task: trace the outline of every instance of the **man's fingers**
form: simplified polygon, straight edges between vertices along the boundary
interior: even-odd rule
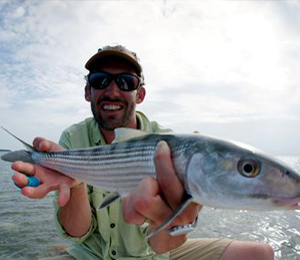
[[[202,208],[202,205],[192,202],[180,215],[180,220],[184,223],[189,223],[193,222]]]
[[[35,168],[33,164],[21,162],[22,161],[18,161],[12,164],[12,168],[13,170],[24,174],[28,176],[34,176],[35,172]]]
[[[59,195],[58,202],[60,206],[64,206],[68,202],[70,195],[70,186],[75,181],[58,173],[44,168],[38,165],[35,165],[19,161],[12,164],[12,169],[18,172],[13,175],[12,179],[19,188],[21,188],[21,193],[25,196],[34,199],[40,199],[45,197],[49,192],[54,190],[59,189],[60,193]],[[28,187],[28,180],[27,176],[33,176],[39,180],[40,184],[38,187]]]
[[[154,159],[155,161],[155,166],[158,182],[167,203],[174,209],[181,203],[183,194],[184,194],[184,190],[182,185],[180,181],[175,172],[173,164],[171,158],[171,153],[169,147],[166,142],[162,141],[158,144]]]
[[[68,202],[70,198],[70,194],[71,190],[70,186],[66,184],[61,184],[59,188],[58,205],[61,207],[65,206]]]
[[[163,201],[160,195],[160,188],[157,182],[154,178],[145,178],[141,183],[139,187],[140,192],[136,199],[135,206],[137,211],[150,220],[155,223],[160,223],[165,220],[168,215],[170,214],[171,210],[167,204]]]
[[[134,191],[132,191],[127,197],[123,198],[122,202],[123,204],[122,209],[125,222],[130,224],[141,225],[144,223],[147,218],[137,211],[134,206],[132,199],[134,195]]]
[[[154,196],[156,196],[159,191],[159,187],[154,179],[149,176],[141,181],[138,187],[130,192],[129,196],[123,199],[123,215],[126,222],[132,224],[141,225],[147,218],[152,220],[152,216],[150,217],[146,213],[149,207],[151,207],[151,202]]]
[[[42,184],[37,187],[23,187],[21,191],[24,196],[34,199],[41,199],[45,197],[49,192],[49,188],[45,185]],[[69,200],[70,196],[70,186],[66,184],[61,184],[59,187],[59,193],[58,202],[59,206],[63,206],[66,205]]]
[[[181,203],[183,198],[184,192],[184,188],[177,175],[174,168],[171,157],[171,152],[169,147],[166,142],[160,142],[157,147],[157,150],[155,156],[155,165],[158,182],[165,200],[171,206],[173,210],[178,207]],[[193,221],[202,207],[198,204],[192,203],[179,215],[172,224],[179,223],[189,223]]]
[[[38,137],[34,139],[33,144],[36,150],[43,152],[56,151],[61,151],[65,150],[64,148],[57,144],[53,142],[40,137]]]
[[[47,185],[40,185],[37,187],[26,187],[22,188],[21,193],[25,196],[29,198],[36,199],[41,199],[45,197],[48,193],[49,192],[47,187],[45,186]]]
[[[18,171],[12,177],[12,179],[17,186],[21,188],[26,186],[28,184],[28,180],[27,176],[34,176],[35,174],[35,168],[32,164],[26,163],[19,161],[16,162],[12,164],[12,168],[14,171]]]
[[[144,179],[140,182],[139,187],[131,192],[129,196],[123,200],[125,204],[122,208],[123,208],[123,212],[124,218],[127,223],[136,224],[141,225],[147,218],[151,223],[152,225],[156,226],[161,223],[171,214],[172,210],[162,199],[159,194],[160,194],[160,190],[158,184],[154,178],[149,177]]]
[[[21,188],[26,186],[28,184],[28,180],[26,176],[25,175],[20,173],[17,173],[12,176],[12,180],[14,181],[15,185],[16,185]]]
[[[34,139],[33,144],[36,149],[42,152],[50,151],[52,150],[52,146],[51,142],[43,138],[39,137],[38,137]]]

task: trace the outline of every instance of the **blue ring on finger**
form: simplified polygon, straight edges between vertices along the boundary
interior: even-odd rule
[[[41,184],[40,183],[39,179],[33,176],[29,176],[31,177],[27,177],[28,183],[26,186],[29,187],[37,187]]]

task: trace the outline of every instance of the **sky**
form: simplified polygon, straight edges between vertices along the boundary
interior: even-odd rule
[[[90,116],[90,104],[84,100],[84,77],[87,73],[84,67],[85,63],[101,46],[121,44],[138,54],[144,70],[147,94],[145,101],[137,107],[150,118],[179,133],[191,133],[198,130],[201,134],[247,143],[271,155],[300,156],[300,1],[194,1],[148,0],[114,1],[74,1],[42,0],[38,1],[0,0],[0,125],[8,129],[29,143],[38,135],[57,142],[61,133],[65,128]],[[22,145],[13,139],[0,129],[0,148],[15,149],[23,149]]]

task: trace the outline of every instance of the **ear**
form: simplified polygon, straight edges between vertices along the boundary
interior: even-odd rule
[[[137,91],[136,98],[136,103],[138,104],[142,103],[145,97],[146,93],[146,91],[144,87],[142,87]]]
[[[85,89],[85,100],[89,102],[91,101],[91,98],[90,87],[86,86]]]

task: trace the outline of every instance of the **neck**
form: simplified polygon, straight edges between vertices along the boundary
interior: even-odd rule
[[[115,135],[114,130],[107,130],[100,127],[99,129],[107,144],[111,144],[115,138]],[[138,127],[138,122],[136,117],[133,118],[135,119],[131,121],[128,125],[127,125],[123,127],[137,129]]]

